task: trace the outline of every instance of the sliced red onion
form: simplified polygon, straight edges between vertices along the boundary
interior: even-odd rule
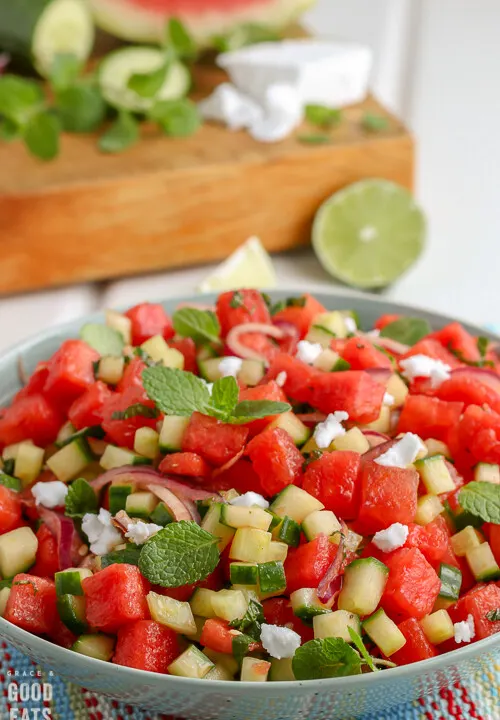
[[[280,340],[287,337],[287,333],[282,329],[275,326],[264,323],[245,323],[233,327],[229,332],[226,338],[226,344],[230,352],[235,356],[245,359],[254,359],[269,364],[268,359],[252,349],[242,344],[239,339],[242,334],[251,333],[261,333],[267,336]]]
[[[291,354],[294,354],[297,348],[297,345],[300,339],[300,335],[299,331],[297,327],[291,323],[285,321],[277,320],[272,322],[275,326],[282,330],[289,339],[289,343],[285,350]]]
[[[489,369],[480,367],[469,366],[467,367],[460,367],[451,371],[451,377],[459,377],[461,376],[466,377],[472,374],[478,381],[495,391],[496,393],[500,394],[500,375],[494,371]]]
[[[120,510],[112,519],[113,525],[118,529],[123,532],[128,532],[128,525],[134,524],[138,521],[129,517],[125,510]]]
[[[182,500],[169,490],[164,487],[152,483],[152,484],[147,485],[147,489],[162,501],[172,513],[175,520],[178,521],[184,520],[189,521],[194,520],[199,523],[199,514],[197,519],[194,518],[190,508],[189,510],[184,499]]]
[[[376,447],[390,440],[390,437],[386,434],[371,430],[363,430],[362,432],[364,436],[365,436],[369,443],[371,448]]]
[[[238,462],[244,454],[246,449],[244,446],[237,454],[223,465],[218,468],[214,469],[212,473],[212,478],[216,477],[229,469]]]
[[[326,414],[319,412],[312,412],[310,413],[297,414],[297,418],[302,422],[308,424],[313,424],[317,423],[322,422],[326,419]]]
[[[40,505],[38,509],[40,517],[46,524],[56,539],[58,555],[59,565],[60,570],[64,570],[70,567],[77,565],[81,560],[79,552],[82,543],[74,526],[73,520],[64,515],[57,513]]]
[[[339,543],[335,557],[333,561],[318,585],[317,592],[319,600],[323,603],[327,603],[341,590],[342,584],[342,571],[344,556],[344,538],[341,533]]]
[[[384,368],[369,368],[364,370],[377,382],[385,386],[393,373],[392,369]]]

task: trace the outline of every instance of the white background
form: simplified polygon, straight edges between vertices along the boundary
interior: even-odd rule
[[[308,24],[322,35],[364,42],[372,47],[376,58],[372,84],[375,93],[404,119],[417,137],[417,197],[429,216],[430,233],[428,247],[422,259],[411,272],[387,292],[389,297],[451,314],[479,323],[500,322],[500,309],[497,304],[500,269],[500,205],[498,198],[500,175],[500,0],[320,0],[307,17]],[[197,269],[111,283],[107,285],[77,287],[0,300],[0,348],[6,347],[44,327],[97,308],[190,292],[207,269]],[[285,283],[332,284],[310,254],[277,259],[280,280]]]

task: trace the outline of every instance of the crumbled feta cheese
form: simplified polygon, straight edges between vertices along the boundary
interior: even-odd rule
[[[243,361],[241,358],[230,356],[226,356],[221,359],[218,366],[222,377],[227,377],[229,376],[236,377],[241,369]]]
[[[269,502],[261,495],[255,492],[249,491],[229,501],[229,504],[232,505],[246,507],[251,507],[256,505],[263,509],[267,509],[269,506]]]
[[[301,644],[301,639],[300,635],[291,629],[285,627],[267,624],[262,624],[261,631],[261,641],[265,650],[273,657],[279,659],[292,657],[297,649]]]
[[[377,532],[373,537],[372,541],[378,549],[386,553],[391,552],[402,547],[405,543],[409,534],[409,530],[407,526],[400,523],[395,523],[385,529]]]
[[[383,398],[383,404],[390,407],[394,405],[395,401],[395,400],[394,396],[387,392],[385,392]]]
[[[235,86],[228,82],[218,85],[212,94],[206,99],[199,103],[198,107],[203,118],[207,120],[212,120],[224,123],[229,129],[235,131],[248,128],[262,119],[264,112],[258,103],[250,97],[239,91]]]
[[[456,643],[458,644],[463,642],[466,643],[470,642],[475,636],[475,628],[473,615],[469,614],[466,620],[461,622],[454,623],[454,638]]]
[[[325,420],[317,425],[314,431],[314,439],[318,448],[323,449],[328,447],[335,438],[345,434],[346,430],[341,423],[349,418],[348,413],[343,411],[336,411],[332,414],[329,414]]]
[[[86,513],[83,517],[82,524],[82,529],[89,539],[91,552],[97,555],[103,555],[111,551],[115,545],[119,544],[122,540],[122,534],[113,526],[110,512],[103,508],[101,508],[98,515],[90,513]]]
[[[344,323],[345,327],[349,334],[350,333],[355,333],[357,330],[357,326],[356,322],[353,317],[349,316],[345,316],[344,319]]]
[[[277,384],[279,387],[283,387],[285,384],[287,380],[287,375],[286,371],[282,371],[276,376],[275,380]]]
[[[419,437],[412,433],[406,433],[403,437],[384,453],[375,459],[374,462],[383,466],[405,468],[414,462],[421,451],[426,449]]]
[[[418,354],[407,358],[400,361],[400,365],[403,369],[402,374],[410,382],[416,378],[430,378],[432,388],[437,388],[441,383],[450,378],[451,367],[440,360],[434,359],[422,354]]]
[[[311,343],[305,340],[298,341],[296,357],[303,362],[309,364],[313,364],[315,361],[323,351],[322,345],[318,343]]]
[[[33,496],[35,497],[36,505],[41,505],[50,509],[64,505],[65,499],[68,492],[68,486],[64,483],[60,481],[52,481],[48,482],[37,482],[31,489]]]
[[[144,544],[147,540],[158,532],[164,528],[154,523],[146,523],[140,520],[138,522],[127,524],[127,531],[124,536],[128,538],[133,542],[138,545]]]
[[[269,143],[277,142],[287,137],[303,120],[303,107],[298,92],[293,86],[277,84],[268,86],[265,94],[264,111],[263,117],[249,125],[249,133],[256,141]]]

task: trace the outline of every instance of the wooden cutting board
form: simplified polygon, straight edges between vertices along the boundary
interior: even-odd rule
[[[192,138],[170,140],[151,127],[145,127],[142,141],[125,153],[111,157],[98,153],[95,136],[64,135],[59,159],[46,164],[29,157],[20,143],[0,144],[0,294],[77,282],[110,278],[223,258],[251,235],[258,235],[269,250],[278,251],[309,243],[311,222],[320,203],[339,188],[360,179],[378,176],[412,187],[414,150],[411,136],[402,124],[371,98],[360,105],[348,108],[329,145],[304,145],[293,136],[280,143],[267,145],[254,142],[245,132],[233,133],[215,124],[207,124]],[[200,96],[206,95],[224,76],[211,65],[197,68],[196,84]],[[373,135],[361,129],[360,119],[367,110],[388,117],[388,129]],[[316,129],[305,126],[300,132],[317,133]]]

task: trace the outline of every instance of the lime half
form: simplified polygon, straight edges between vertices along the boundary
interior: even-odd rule
[[[257,237],[251,237],[222,263],[200,285],[198,289],[202,292],[206,292],[246,288],[271,288],[276,286],[276,273],[271,258]]]
[[[408,191],[395,183],[380,179],[370,179],[355,183],[335,193],[318,209],[313,226],[312,241],[315,252],[321,264],[331,275],[348,284],[359,288],[372,289],[385,287],[402,275],[418,258],[425,244],[426,226],[425,216]]]

